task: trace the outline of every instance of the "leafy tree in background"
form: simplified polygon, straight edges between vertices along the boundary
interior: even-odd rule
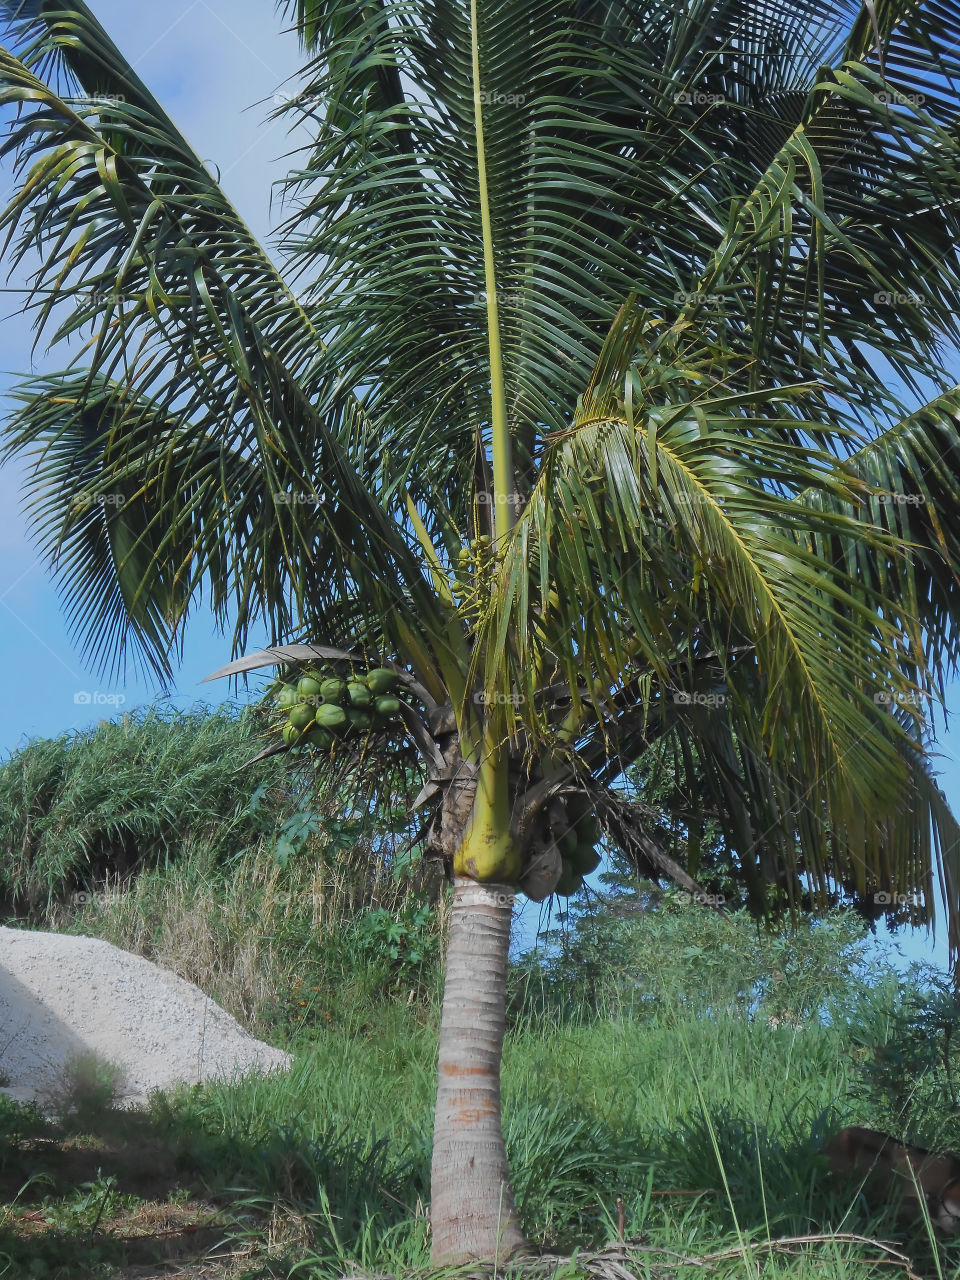
[[[77,638],[98,665],[131,655],[170,675],[189,611],[204,593],[240,655],[264,631],[272,650],[233,663],[230,673],[307,660],[394,665],[404,684],[403,740],[388,749],[421,759],[425,847],[454,880],[436,1108],[431,1223],[437,1261],[523,1252],[501,1135],[499,1074],[511,905],[516,888],[543,899],[563,874],[558,841],[591,828],[585,797],[637,868],[697,889],[615,786],[624,768],[661,742],[673,752],[679,785],[721,829],[749,901],[760,911],[841,885],[857,893],[915,891],[927,919],[939,876],[957,951],[957,828],[931,775],[925,720],[956,661],[960,544],[960,391],[938,376],[944,344],[958,342],[959,155],[956,90],[960,7],[951,1],[834,2],[538,0],[300,0],[282,5],[309,55],[299,87],[277,111],[313,134],[286,183],[289,216],[276,241],[284,277],[82,0],[6,0],[12,48],[0,52],[0,99],[17,113],[2,153],[16,162],[16,184],[1,217],[12,263],[40,258],[29,306],[55,344],[77,334],[87,342],[61,373],[26,381],[6,433],[7,454],[31,457],[28,491],[37,542],[54,567]],[[377,786],[385,741],[318,762],[322,783]]]

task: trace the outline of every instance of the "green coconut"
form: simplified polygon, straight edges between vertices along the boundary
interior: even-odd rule
[[[301,739],[301,731],[295,728],[290,722],[283,726],[281,735],[284,744],[290,747],[295,746]]]
[[[297,693],[301,699],[308,698],[319,698],[322,694],[322,686],[321,682],[312,676],[307,675],[302,677],[299,681],[297,687]]]
[[[289,714],[289,724],[299,731],[305,730],[313,723],[315,712],[312,705],[304,703],[299,703],[290,709]]]
[[[599,823],[592,814],[588,814],[576,821],[574,828],[578,844],[582,846],[591,847],[597,843],[602,835]]]
[[[331,703],[336,704],[341,702],[344,698],[346,694],[346,683],[338,678],[329,678],[321,682],[320,689],[320,694],[326,703]]]
[[[571,866],[582,876],[588,875],[597,869],[602,859],[599,851],[593,845],[580,845],[570,857]]]
[[[370,728],[373,722],[373,716],[371,712],[363,707],[352,706],[345,709],[348,722],[356,728],[364,730]]]
[[[329,731],[318,727],[308,732],[306,736],[306,741],[311,745],[323,750],[327,750],[333,745],[334,737]]]
[[[370,690],[365,683],[358,681],[350,681],[347,685],[347,695],[352,706],[356,708],[360,708],[369,706],[372,700],[372,695]]]
[[[389,718],[398,714],[401,705],[399,699],[394,696],[388,694],[379,696],[374,701],[374,709],[378,715],[385,718]]]
[[[564,860],[562,873],[553,892],[563,897],[569,897],[579,890],[583,882],[582,876],[573,868],[571,864]]]
[[[593,805],[588,796],[581,792],[564,794],[564,800],[569,820],[572,826],[576,824],[593,812]]]
[[[394,672],[386,668],[376,668],[368,672],[365,681],[366,685],[373,695],[386,695],[392,693],[398,682],[398,677]]]
[[[284,710],[288,710],[297,704],[298,700],[298,695],[297,690],[293,685],[285,684],[280,689],[276,698],[276,703],[278,707]]]
[[[579,846],[579,841],[576,832],[571,828],[569,828],[562,833],[557,841],[558,845],[563,856],[568,860],[573,858]]]
[[[341,727],[347,723],[347,713],[343,708],[335,704],[326,702],[316,709],[315,718],[316,723],[320,728],[333,729]]]

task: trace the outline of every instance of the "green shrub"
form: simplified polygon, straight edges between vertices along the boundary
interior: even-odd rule
[[[821,920],[802,919],[794,930],[764,931],[743,909],[721,915],[681,894],[666,893],[655,908],[636,898],[595,905],[543,936],[539,945],[521,956],[510,977],[511,1018],[589,1019],[601,1016],[658,1019],[729,1013],[745,1018],[773,1018],[779,1022],[800,1023],[825,1012],[843,995],[866,981],[873,962],[865,924],[850,912],[835,911]]]
[[[85,1051],[72,1056],[59,1071],[57,1081],[49,1090],[48,1103],[63,1126],[83,1132],[101,1120],[106,1112],[114,1108],[124,1082],[122,1068],[91,1051]]]
[[[43,1136],[49,1129],[48,1123],[40,1111],[35,1105],[16,1102],[4,1094],[0,1094],[0,1171],[3,1171],[16,1155],[20,1144],[36,1137]]]
[[[889,980],[863,993],[847,1019],[857,1069],[850,1091],[868,1124],[927,1148],[960,1151],[960,998],[950,978],[927,965],[914,965],[904,981]]]

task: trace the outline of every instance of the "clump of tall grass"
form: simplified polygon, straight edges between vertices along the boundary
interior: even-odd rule
[[[176,860],[186,845],[201,844],[221,859],[257,842],[292,805],[290,770],[276,758],[265,759],[240,775],[236,772],[261,749],[260,720],[255,709],[238,710],[227,705],[213,712],[206,707],[183,712],[170,708],[143,708],[92,728],[51,739],[35,739],[0,765],[0,894],[12,910],[34,914],[73,891],[85,889],[108,875],[122,878],[141,869]],[[253,795],[265,797],[262,804],[250,804]]]
[[[115,1107],[123,1087],[125,1073],[119,1065],[91,1051],[87,1050],[71,1056],[60,1068],[56,1081],[49,1086],[46,1099],[47,1106],[58,1118],[62,1126],[83,1131],[101,1119],[104,1114]]]
[[[442,917],[435,880],[415,861],[400,867],[397,854],[405,839],[404,806],[389,815],[349,806],[338,796],[318,802],[309,762],[302,757],[275,757],[241,770],[262,746],[260,713],[223,706],[217,712],[146,709],[57,740],[35,740],[0,766],[0,894],[21,924],[91,934],[146,957],[194,982],[250,1027],[282,1040],[364,1008],[401,998],[423,1006],[425,988],[436,984]]]

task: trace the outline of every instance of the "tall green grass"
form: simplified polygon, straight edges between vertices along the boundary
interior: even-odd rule
[[[405,1017],[423,1017],[436,1002],[442,978],[440,960],[446,913],[442,903],[433,909],[416,874],[398,878],[360,846],[332,862],[316,858],[308,847],[281,865],[265,843],[225,866],[213,851],[190,846],[176,864],[150,868],[126,882],[112,882],[89,894],[83,903],[56,905],[38,920],[43,928],[96,936],[141,955],[195,983],[254,1032],[286,1045],[321,1027],[363,1027],[377,1011],[395,1005],[406,1010]],[[377,927],[385,916],[410,943],[395,959],[378,941]]]
[[[522,1003],[537,962],[527,957],[503,1059],[505,1135],[522,1222],[536,1245],[563,1251],[601,1246],[617,1237],[617,1199],[622,1201],[627,1237],[644,1235],[650,1245],[698,1256],[748,1243],[841,1229],[895,1240],[901,1233],[891,1215],[871,1218],[853,1192],[830,1187],[818,1150],[829,1133],[847,1122],[873,1125],[884,1102],[883,1086],[870,1075],[869,1026],[890,1026],[904,993],[877,971],[870,987],[836,935],[838,980],[830,998],[831,1018],[770,1027],[760,1002],[750,1009],[717,1005],[717,993],[732,977],[696,985],[703,968],[694,946],[673,975],[684,997],[677,1004],[564,1002],[565,1018],[552,1019],[542,1003],[527,1017]],[[293,1049],[291,1072],[187,1088],[153,1098],[150,1122],[153,1134],[177,1150],[179,1166],[240,1218],[236,1231],[260,1242],[269,1221],[274,1274],[334,1280],[351,1260],[373,1271],[405,1276],[427,1264],[429,1179],[440,992],[438,967],[408,988],[384,956],[378,963],[331,884],[309,886],[322,870],[295,859],[285,867],[249,861],[232,897],[225,882],[205,878],[189,857],[173,869],[145,874],[118,896],[89,905],[72,927],[126,928],[142,941],[157,930],[175,946],[174,920],[228,917],[221,953],[227,957],[259,917],[261,932],[289,916],[287,943],[300,939],[299,965],[310,991],[290,1025],[259,1016],[270,1038]],[[822,1245],[811,1259],[770,1258],[760,1269],[840,1280],[860,1274],[871,1247]],[[934,1276],[960,1265],[956,1247],[925,1241],[922,1232],[908,1243],[917,1276]],[[675,927],[667,915],[634,921],[652,947]],[[815,969],[808,992],[795,974],[797,1007],[806,1007],[822,989]],[[742,1275],[747,1262],[726,1260],[716,1274]],[[327,904],[316,920],[296,913],[321,900]],[[576,967],[575,939],[569,942],[564,964]],[[621,957],[610,955],[611,977],[619,981]],[[858,1019],[870,991],[870,1018]],[[785,959],[784,938],[769,939]],[[732,924],[757,936],[749,920]]]
[[[72,891],[86,889],[106,875],[123,878],[140,869],[177,860],[185,847],[200,846],[223,858],[257,842],[292,801],[290,772],[275,758],[261,762],[243,775],[236,771],[260,749],[257,713],[224,707],[213,713],[202,707],[186,713],[169,708],[146,708],[55,739],[35,739],[0,765],[0,891],[12,907],[22,911],[42,910]],[[259,807],[249,802],[259,786],[271,794],[267,804]]]
[[[321,807],[315,804],[309,756],[275,756],[244,768],[263,747],[264,714],[256,707],[237,708],[226,704],[213,713],[203,707],[184,713],[169,707],[148,707],[56,739],[35,739],[0,765],[0,899],[9,911],[36,923],[77,892],[96,892],[103,884],[122,885],[145,872],[178,864],[186,856],[199,851],[204,874],[215,866],[233,868],[245,855],[267,847],[281,864],[305,850],[314,861],[337,862],[339,867],[371,863],[380,874],[389,869],[405,835],[402,816],[355,810],[340,796]],[[362,897],[371,874],[365,871],[356,891]]]
[[[646,1021],[534,1030],[509,1037],[503,1070],[505,1134],[521,1220],[537,1245],[563,1250],[600,1246],[615,1238],[617,1197],[624,1203],[626,1233],[705,1254],[721,1240],[782,1237],[835,1229],[898,1233],[892,1219],[873,1221],[852,1196],[831,1189],[817,1150],[829,1129],[855,1118],[848,1095],[851,1072],[844,1029],[811,1024],[790,1037],[725,1015],[714,1022],[692,1018],[662,1026]],[[372,1035],[332,1031],[301,1047],[290,1075],[199,1087],[154,1100],[154,1123],[181,1148],[184,1164],[199,1168],[215,1192],[252,1210],[273,1207],[297,1217],[306,1235],[288,1263],[315,1256],[318,1275],[349,1257],[402,1275],[427,1259],[423,1205],[428,1201],[436,1032],[399,1022]],[[930,1268],[935,1257],[921,1236],[911,1246]],[[960,1258],[955,1248],[943,1250],[956,1267]]]
[[[401,867],[395,854],[403,836],[393,816],[353,812],[338,802],[314,808],[308,763],[281,757],[240,770],[262,746],[259,714],[225,706],[217,712],[147,709],[56,740],[35,740],[0,766],[0,901],[6,900],[10,924],[91,934],[153,960],[198,985],[253,1030],[283,1042],[320,1023],[363,1025],[375,1009],[403,999],[422,1010],[426,991],[437,988],[444,916],[435,875],[416,863]]]

